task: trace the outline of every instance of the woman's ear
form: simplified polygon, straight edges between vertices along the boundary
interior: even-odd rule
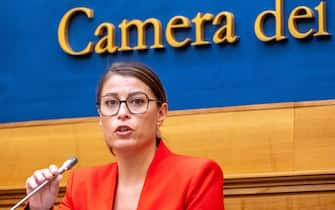
[[[102,126],[102,122],[101,117],[102,117],[99,110],[98,109],[98,114],[99,126]]]
[[[100,111],[99,108],[97,109],[99,124],[99,126],[102,126],[102,119],[101,121],[102,116]]]
[[[168,109],[168,105],[167,103],[163,103],[160,108],[158,113],[157,122],[157,126],[160,127],[163,123],[165,119],[167,116]]]

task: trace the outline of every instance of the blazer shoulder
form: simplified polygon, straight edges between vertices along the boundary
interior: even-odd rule
[[[193,165],[197,168],[194,168],[188,183],[188,186],[186,196],[186,203],[189,209],[203,209],[220,210],[224,210],[223,197],[223,193],[224,179],[222,170],[219,165],[219,164],[212,160],[201,158],[197,158],[193,161],[197,163]]]

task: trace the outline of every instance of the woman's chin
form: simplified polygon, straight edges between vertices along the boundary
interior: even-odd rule
[[[119,140],[114,140],[112,144],[109,144],[112,149],[113,147],[113,151],[122,151],[127,149],[128,150],[129,150],[136,147],[137,143],[135,140],[131,139],[121,139]]]

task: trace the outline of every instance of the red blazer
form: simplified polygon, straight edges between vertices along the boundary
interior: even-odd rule
[[[224,210],[223,199],[223,174],[217,163],[206,159],[190,157],[174,154],[169,151],[162,141],[159,145],[153,160],[148,170],[143,188],[140,197],[137,210]],[[78,169],[73,172],[69,178],[67,186],[67,190],[64,198],[60,204],[59,210],[66,210],[70,209],[81,210],[113,210],[114,202],[118,174],[117,163],[113,163],[105,166]]]

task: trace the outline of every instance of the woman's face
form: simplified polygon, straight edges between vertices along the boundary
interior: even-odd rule
[[[129,152],[129,151],[141,149],[147,146],[151,146],[156,143],[156,134],[159,127],[165,119],[167,111],[167,104],[165,103],[160,107],[158,107],[155,101],[149,102],[147,111],[141,114],[132,114],[128,109],[125,103],[121,103],[118,113],[110,117],[105,117],[100,114],[100,124],[102,128],[106,142],[110,149],[116,154],[123,151]],[[137,92],[145,93],[150,99],[156,99],[156,98],[148,86],[140,80],[134,77],[128,76],[123,76],[115,74],[106,80],[102,88],[101,96],[112,95],[122,101],[127,99],[131,95]]]

